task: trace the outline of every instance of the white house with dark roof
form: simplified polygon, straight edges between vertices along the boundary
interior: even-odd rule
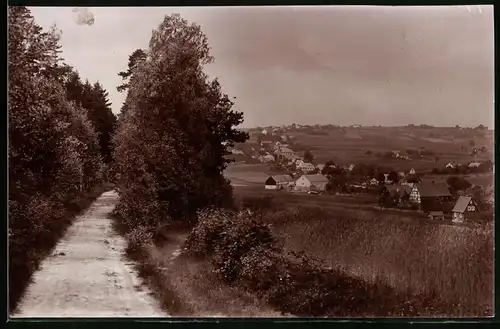
[[[304,192],[313,191],[311,190],[318,191],[325,191],[328,183],[328,178],[320,174],[316,174],[314,175],[302,175],[295,183],[295,190]]]
[[[457,223],[461,223],[467,220],[477,216],[479,214],[479,210],[476,203],[472,199],[470,196],[460,196],[452,210],[453,216],[453,222]]]
[[[300,170],[305,173],[310,172],[315,170],[315,166],[313,164],[305,162],[303,162],[298,165],[297,164],[297,169]]]

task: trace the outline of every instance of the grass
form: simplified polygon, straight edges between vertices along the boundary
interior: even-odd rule
[[[286,249],[306,253],[322,260],[334,269],[338,269],[369,282],[382,280],[395,289],[437,296],[442,303],[450,307],[444,312],[450,316],[485,316],[493,314],[493,237],[492,228],[474,229],[444,225],[435,225],[418,222],[406,223],[398,219],[384,218],[369,216],[361,212],[343,211],[338,210],[333,213],[319,209],[303,209],[301,220],[291,221],[285,214],[268,220],[274,224],[274,232],[280,236]]]
[[[25,236],[9,240],[9,313],[14,312],[32,279],[34,272],[37,271],[41,263],[51,252],[76,217],[89,207],[91,203],[97,199],[103,193],[112,189],[112,185],[108,184],[103,184],[92,191],[85,193],[78,199],[67,204],[65,209],[54,209],[54,213],[57,213],[57,217],[51,218],[47,221],[43,230],[36,236],[31,237]]]
[[[145,243],[135,249],[127,248],[126,256],[135,263],[135,267],[140,277],[150,289],[164,311],[172,316],[180,317],[203,316],[209,317],[218,316],[227,316],[236,317],[251,316],[258,317],[279,315],[256,297],[236,287],[230,287],[219,281],[214,272],[214,268],[209,262],[186,256],[173,257],[173,252],[178,250],[184,243],[184,239],[189,231],[189,227],[181,227],[170,226],[165,242],[160,245],[156,245],[152,243]],[[127,236],[128,228],[124,226],[118,217],[113,216],[115,230],[123,236]]]

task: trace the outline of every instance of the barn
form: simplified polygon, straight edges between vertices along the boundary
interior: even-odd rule
[[[446,207],[446,205],[452,201],[452,196],[449,189],[446,184],[442,183],[435,183],[423,182],[425,183],[415,184],[411,190],[409,197],[410,202],[419,205],[421,210],[435,211],[433,210],[439,211]]]
[[[295,190],[304,192],[311,191],[325,191],[328,183],[328,179],[324,176],[320,174],[313,175],[304,175],[299,178],[295,183]]]
[[[270,176],[265,182],[265,189],[273,190],[287,188],[294,185],[294,179],[289,175],[273,175],[275,176]]]
[[[470,219],[477,218],[479,214],[479,210],[476,203],[472,199],[470,196],[460,196],[452,210],[453,216],[453,222],[460,223]]]

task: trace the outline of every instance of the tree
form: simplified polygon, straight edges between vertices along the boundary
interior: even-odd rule
[[[399,174],[395,171],[390,171],[388,175],[388,180],[392,181],[394,183],[398,183],[399,181]]]
[[[101,163],[98,155],[97,140],[92,127],[76,102],[70,100],[63,84],[72,78],[70,67],[63,63],[60,57],[59,35],[54,27],[47,32],[43,32],[41,27],[36,24],[30,12],[25,6],[8,7],[8,69],[9,158],[9,268],[10,308],[14,307],[23,281],[38,264],[39,258],[34,252],[47,244],[46,236],[54,229],[64,225],[64,209],[77,201],[82,192],[88,192],[101,182]],[[72,89],[71,94],[78,93]]]
[[[453,192],[462,191],[467,189],[471,187],[471,183],[464,178],[459,176],[451,176],[446,180],[447,184]]]
[[[118,73],[118,74],[124,81],[124,83],[117,87],[117,91],[121,92],[125,91],[129,87],[129,83],[127,82],[130,78],[132,74],[134,69],[137,65],[139,63],[143,61],[147,58],[147,55],[145,51],[141,49],[136,49],[129,57],[128,67],[127,71],[123,71]]]
[[[314,158],[314,156],[311,151],[308,150],[304,152],[304,162],[312,163],[312,162]]]
[[[383,172],[378,172],[376,176],[377,181],[381,184],[385,182],[385,176]]]
[[[130,78],[126,102],[127,110],[120,119],[115,141],[115,153],[116,169],[119,174],[120,197],[117,210],[125,219],[151,226],[158,222],[169,218],[184,219],[192,217],[198,209],[211,206],[220,207],[233,200],[230,183],[221,174],[229,161],[226,157],[227,148],[246,141],[249,134],[233,128],[243,122],[243,114],[232,109],[234,103],[222,91],[217,79],[210,81],[202,69],[213,60],[209,53],[208,41],[198,25],[189,23],[177,14],[166,17],[150,38],[148,54],[150,60],[137,62]]]

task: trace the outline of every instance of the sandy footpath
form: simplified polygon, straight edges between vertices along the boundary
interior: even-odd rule
[[[18,310],[12,317],[118,317],[122,316],[139,317],[161,317],[168,316],[160,308],[157,302],[144,287],[132,265],[124,258],[125,240],[112,230],[112,224],[109,215],[117,201],[117,193],[112,191],[102,194],[83,215],[77,218],[64,237],[58,244],[50,257],[42,262],[40,270],[34,274],[34,281],[28,288],[23,300],[19,303]]]

